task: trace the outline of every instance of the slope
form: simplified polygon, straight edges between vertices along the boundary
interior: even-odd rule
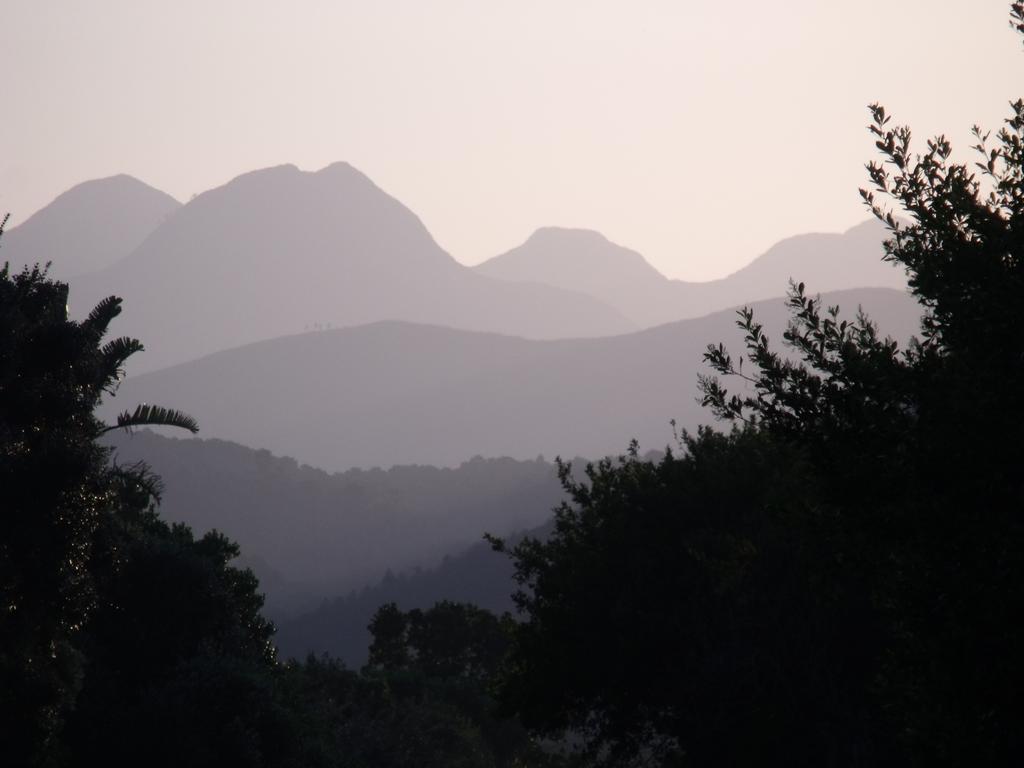
[[[562,494],[553,465],[542,460],[472,459],[453,469],[413,466],[331,474],[270,453],[219,440],[171,439],[144,430],[133,435],[117,434],[110,438],[122,465],[144,460],[162,479],[164,490],[160,513],[165,519],[188,524],[201,533],[215,527],[240,543],[244,562],[254,568],[268,597],[269,614],[277,620],[326,599],[375,582],[389,569],[399,570],[435,564],[445,555],[477,543],[485,530],[500,533],[535,526],[546,520]]]
[[[4,234],[0,257],[17,269],[25,265],[52,263],[51,274],[58,279],[64,280],[104,268],[127,256],[162,222],[181,206],[172,197],[130,176],[119,175],[85,182],[68,190],[20,224]]]
[[[531,458],[537,455],[598,456],[624,451],[630,438],[638,438],[645,449],[664,447],[671,439],[670,418],[689,428],[711,419],[696,403],[696,375],[706,370],[701,358],[708,342],[725,341],[738,351],[742,342],[731,310],[626,335],[599,339],[540,341],[395,322],[303,334],[250,345],[124,381],[116,401],[105,406],[108,418],[118,403],[143,401],[172,404],[197,416],[204,435],[265,448],[329,470],[420,463],[453,466],[473,455]],[[895,339],[905,340],[917,330],[920,310],[909,295],[884,288],[830,294],[827,299],[844,307],[848,317],[862,304]],[[756,304],[757,314],[774,340],[779,338],[789,315],[781,299]]]

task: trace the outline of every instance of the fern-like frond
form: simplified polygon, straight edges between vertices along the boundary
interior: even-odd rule
[[[199,431],[198,424],[194,418],[180,411],[143,403],[137,406],[134,412],[125,411],[118,415],[117,424],[104,427],[100,432],[102,434],[115,429],[123,428],[129,430],[135,427],[144,426],[171,426],[185,429],[194,434]]]
[[[128,337],[120,337],[104,345],[101,350],[102,364],[103,389],[112,395],[115,391],[123,374],[123,366],[125,362],[131,355],[144,350],[144,346],[136,339]]]
[[[93,334],[97,341],[104,336],[110,323],[121,311],[121,299],[114,296],[108,296],[97,304],[91,311],[82,326]]]
[[[105,366],[109,369],[118,370],[130,356],[138,352],[144,351],[144,347],[142,343],[136,339],[128,337],[119,337],[104,345],[101,351],[104,361]]]

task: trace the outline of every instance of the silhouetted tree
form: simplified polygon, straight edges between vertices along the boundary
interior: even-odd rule
[[[370,628],[373,638],[364,677],[386,681],[389,689],[406,706],[428,706],[438,712],[449,711],[453,717],[466,723],[479,740],[486,759],[480,765],[510,766],[524,764],[543,765],[554,764],[558,758],[543,753],[530,739],[523,727],[517,721],[497,715],[489,688],[508,648],[513,622],[508,614],[499,616],[470,604],[441,601],[428,610],[414,609],[404,613],[393,603],[383,605],[372,618]]]
[[[351,766],[355,768],[445,768],[450,765],[465,768],[490,768],[497,764],[478,727],[457,708],[425,687],[415,687],[389,676],[361,675],[334,661],[311,657],[302,664],[292,664],[285,668],[278,685],[278,691],[293,718],[296,748],[292,764],[315,767]]]
[[[836,668],[823,649],[839,642],[855,645],[864,628],[845,618],[852,606],[835,606],[832,595],[804,588],[811,578],[834,581],[828,564],[819,562],[817,537],[828,529],[811,500],[813,480],[800,453],[751,428],[727,436],[703,428],[696,436],[683,435],[682,453],[667,452],[659,461],[644,460],[634,447],[628,455],[586,466],[583,478],[576,479],[569,464],[560,465],[569,500],[556,510],[554,530],[547,540],[527,539],[510,549],[521,588],[515,599],[528,620],[514,628],[514,643],[501,678],[500,699],[506,714],[518,714],[526,726],[551,739],[569,734],[582,744],[585,764],[673,764],[684,757],[692,764],[810,763],[853,742],[851,715],[860,708],[850,683],[866,673],[863,661]],[[830,692],[812,709],[804,706],[807,693],[826,683]],[[856,591],[852,585],[834,584],[834,590]]]
[[[511,550],[524,591],[518,597],[528,619],[517,632],[502,688],[502,702],[541,732],[577,731],[595,759],[622,764],[654,757],[689,764],[1014,764],[1024,747],[1024,637],[1018,622],[1024,603],[1024,432],[1019,401],[1024,388],[1024,337],[1019,330],[1024,281],[1024,102],[1018,101],[995,142],[977,128],[978,171],[952,161],[949,141],[938,136],[922,155],[912,153],[909,128],[891,126],[883,108],[873,104],[871,130],[885,161],[867,166],[873,189],[861,194],[891,231],[885,258],[906,269],[911,289],[923,306],[922,337],[905,349],[880,335],[862,313],[850,321],[792,285],[787,356],[776,351],[749,310],[740,312],[750,368],[740,367],[721,344],[710,346],[705,359],[720,376],[744,379],[746,392],[734,396],[716,377],[701,379],[702,399],[720,418],[747,425],[730,436],[684,436],[685,456],[651,464],[632,456],[588,468],[585,484],[563,472],[572,502],[558,510],[552,539],[527,541]],[[1024,4],[1013,3],[1010,20],[1024,32]],[[902,220],[882,205],[888,196],[910,220]]]
[[[901,352],[892,340],[880,340],[864,317],[847,324],[795,286],[790,298],[795,320],[785,337],[800,359],[792,363],[773,352],[749,312],[741,319],[754,372],[749,377],[753,395],[730,397],[716,380],[704,381],[705,402],[724,418],[754,420],[765,430],[807,448],[843,538],[856,543],[885,632],[875,639],[878,667],[871,687],[878,707],[887,713],[897,738],[922,762],[960,764],[967,762],[1003,763],[1024,748],[1024,657],[1016,617],[1024,606],[1024,448],[1024,424],[1018,402],[1024,387],[1024,342],[1019,327],[1024,281],[1024,103],[1018,99],[992,147],[988,135],[975,126],[978,173],[951,161],[951,144],[942,135],[930,141],[924,155],[912,154],[910,129],[892,126],[884,108],[872,104],[872,132],[885,161],[867,166],[874,189],[861,194],[893,235],[885,244],[886,258],[907,270],[911,290],[923,305],[922,338]],[[721,347],[709,349],[708,360],[721,375],[742,375]],[[910,220],[902,222],[882,204],[893,198]],[[1023,30],[1024,5],[1014,2],[1010,18]]]
[[[92,415],[102,396],[114,392],[124,361],[143,346],[133,339],[119,338],[102,344],[110,322],[120,311],[120,299],[105,299],[80,323],[67,318],[67,285],[50,280],[39,266],[11,275],[6,264],[0,271],[0,491],[4,509],[0,539],[0,731],[0,753],[16,764],[27,764],[44,754],[81,682],[81,666],[75,638],[96,607],[90,563],[93,538],[103,515],[108,514],[117,500],[113,487],[124,472],[108,464],[108,452],[95,441],[107,428]],[[117,426],[167,423],[195,431],[195,422],[175,411],[144,406],[119,416]]]
[[[75,765],[116,764],[178,765],[189,764],[278,765],[291,747],[285,709],[275,701],[276,670],[272,625],[259,615],[263,603],[253,572],[231,567],[239,547],[213,531],[197,539],[184,524],[169,525],[160,520],[148,499],[124,500],[116,514],[105,517],[97,532],[93,557],[98,604],[81,637],[79,646],[84,656],[82,689],[66,726],[63,741]]]
[[[441,601],[428,610],[414,609],[406,613],[401,612],[393,602],[382,606],[373,617],[370,628],[373,639],[370,649],[368,668],[387,671],[414,668],[431,677],[446,679],[460,678],[485,680],[494,674],[507,649],[511,619],[507,614],[501,617],[470,604]]]

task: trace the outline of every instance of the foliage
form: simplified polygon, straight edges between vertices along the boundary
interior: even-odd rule
[[[795,287],[790,299],[795,320],[784,337],[801,359],[794,364],[767,351],[767,342],[748,313],[741,318],[756,375],[747,379],[756,394],[744,398],[728,397],[717,380],[704,381],[705,402],[724,418],[754,418],[763,429],[801,444],[813,460],[843,536],[862,542],[872,598],[885,622],[885,632],[875,639],[877,670],[873,693],[905,748],[929,762],[1002,761],[1019,749],[1024,705],[1019,695],[1024,669],[1015,617],[1024,606],[1021,503],[1024,499],[1021,439],[1024,426],[1016,403],[1024,385],[1024,346],[1020,331],[1020,299],[1024,294],[1024,102],[1018,100],[992,148],[988,136],[975,126],[980,177],[964,164],[952,163],[950,142],[941,136],[928,142],[927,153],[913,155],[909,128],[892,126],[884,108],[872,104],[872,131],[885,161],[867,166],[874,189],[861,195],[893,233],[885,245],[886,259],[906,268],[911,289],[923,306],[922,338],[900,352],[891,340],[880,341],[863,319],[846,326]],[[707,358],[720,375],[742,375],[720,347],[710,349]],[[911,221],[901,221],[882,203],[893,198]],[[1022,20],[1022,6],[1015,3],[1012,18]]]
[[[370,629],[373,636],[368,663],[369,668],[387,671],[414,668],[427,676],[445,679],[461,678],[482,681],[494,674],[506,650],[512,618],[507,614],[500,617],[472,605],[443,601],[426,611],[415,609],[403,614],[393,602],[381,606],[371,621]]]
[[[543,754],[517,721],[497,717],[489,687],[507,650],[513,624],[510,614],[499,616],[470,604],[441,601],[426,611],[417,609],[403,612],[393,603],[382,605],[373,617],[370,627],[373,638],[364,674],[370,679],[386,681],[389,689],[403,701],[451,709],[475,734],[488,758],[479,765],[512,766],[527,760],[534,765],[549,764],[555,759]]]
[[[260,766],[281,747],[277,734],[285,717],[270,704],[275,655],[271,640],[274,627],[261,617],[262,599],[253,573],[230,566],[239,548],[216,531],[197,539],[186,526],[164,524],[149,505],[141,508],[125,500],[117,513],[106,518],[97,533],[93,569],[100,601],[79,642],[85,659],[83,686],[62,738],[77,765],[110,762],[127,764],[144,754],[149,765],[211,764],[236,761]]]
[[[506,714],[518,713],[525,725],[551,738],[568,733],[582,741],[587,764],[671,764],[686,757],[693,764],[801,763],[801,758],[841,750],[856,738],[848,715],[861,707],[846,684],[864,674],[864,664],[851,657],[849,666],[835,669],[821,649],[840,642],[855,648],[863,631],[864,605],[836,602],[843,593],[856,593],[856,585],[835,579],[835,565],[819,562],[815,537],[827,535],[829,521],[807,499],[813,480],[800,453],[756,430],[745,429],[726,436],[704,428],[696,436],[682,435],[683,451],[654,461],[642,459],[634,447],[628,455],[586,466],[583,480],[574,479],[571,465],[561,465],[569,500],[555,511],[555,529],[548,540],[528,539],[510,549],[496,539],[495,545],[513,556],[521,589],[515,598],[528,620],[518,626],[499,694]],[[813,712],[799,705],[801,693],[810,691],[826,680],[833,696],[822,696]],[[829,591],[809,592],[803,588],[809,578],[831,583]]]
[[[861,195],[890,231],[884,258],[905,269],[923,311],[921,337],[904,348],[881,336],[862,312],[851,320],[792,285],[786,355],[776,351],[749,309],[740,312],[748,369],[721,345],[710,345],[705,358],[718,376],[740,381],[740,393],[731,393],[718,377],[701,378],[702,401],[720,418],[744,426],[730,435],[683,436],[684,455],[652,464],[631,456],[587,468],[585,483],[562,471],[572,501],[557,511],[554,535],[510,548],[523,589],[518,598],[527,619],[518,630],[501,689],[502,704],[539,731],[581,733],[594,760],[620,764],[654,759],[699,764],[771,763],[852,765],[1012,763],[1024,745],[1024,652],[1018,618],[1024,603],[1024,557],[1021,393],[1024,389],[1024,346],[1019,323],[1024,284],[1024,102],[1018,101],[995,141],[976,127],[978,165],[954,163],[949,142],[940,136],[914,155],[909,128],[892,126],[883,107],[871,105],[872,131],[884,161],[867,165],[872,188]],[[1011,22],[1024,32],[1024,4],[1012,4]],[[884,206],[894,200],[904,219]]]
[[[380,765],[395,768],[440,768],[447,766],[479,768],[496,764],[478,729],[454,707],[439,698],[420,691],[402,691],[386,677],[361,675],[328,658],[318,659],[312,656],[302,664],[291,664],[281,670],[278,688],[293,719],[295,752],[290,766],[342,766],[356,768],[375,768]]]
[[[115,393],[126,360],[143,346],[129,337],[103,343],[110,324],[121,312],[121,300],[112,296],[99,303],[81,323],[67,318],[68,286],[48,279],[46,268],[27,268],[13,276],[6,265],[0,272],[0,486],[5,506],[0,539],[0,719],[0,751],[16,765],[56,761],[67,747],[57,738],[70,711],[89,714],[86,702],[104,664],[103,652],[117,650],[117,666],[105,669],[125,694],[154,673],[153,663],[188,657],[183,648],[173,651],[167,645],[191,631],[193,645],[226,640],[228,630],[249,634],[263,656],[269,651],[269,627],[259,618],[255,579],[226,565],[238,550],[216,533],[194,543],[188,529],[164,527],[150,509],[160,485],[143,466],[118,467],[95,439],[110,429],[92,415],[102,397]],[[153,406],[142,406],[118,419],[117,428],[161,423],[196,431],[196,423],[184,414]],[[220,582],[221,598],[209,611],[221,625],[217,631],[199,621],[195,611],[206,579]],[[176,599],[177,614],[155,596],[156,585]],[[126,624],[97,642],[114,617]],[[230,645],[219,649],[237,657],[241,649]],[[131,665],[146,653],[146,664]],[[190,573],[193,581],[173,579]]]

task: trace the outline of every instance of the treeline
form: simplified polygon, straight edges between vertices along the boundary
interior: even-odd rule
[[[242,561],[256,572],[267,598],[266,613],[279,622],[318,606],[320,602],[376,583],[389,569],[395,573],[433,567],[444,557],[479,543],[484,530],[501,534],[535,527],[548,520],[562,493],[554,463],[542,460],[485,459],[477,457],[452,468],[409,466],[331,473],[221,439],[174,439],[141,429],[133,434],[111,433],[104,442],[115,448],[114,458],[123,465],[143,461],[164,481],[160,515],[169,521],[182,522],[201,532],[212,528],[229,532],[242,549]]]
[[[372,617],[380,606],[392,603],[404,609],[426,609],[441,601],[453,601],[470,604],[498,614],[513,610],[513,565],[505,558],[497,557],[487,543],[482,541],[462,552],[445,558],[436,567],[412,570],[396,574],[389,572],[378,583],[323,602],[314,610],[279,623],[274,641],[283,658],[304,658],[311,653],[318,655],[326,653],[355,668],[363,665],[367,659],[371,638],[369,627]],[[547,524],[526,533],[535,538],[545,538],[552,528]],[[518,542],[522,533],[511,538]]]

